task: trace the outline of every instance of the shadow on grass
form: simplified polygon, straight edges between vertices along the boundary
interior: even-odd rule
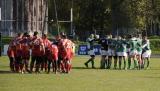
[[[148,76],[143,78],[155,79],[160,79],[160,77]]]
[[[89,68],[83,67],[72,67],[72,69],[85,69],[83,70],[88,69],[93,69],[93,68]],[[94,68],[95,69],[100,69],[98,68]]]
[[[2,70],[0,70],[0,74],[13,74],[14,72]]]

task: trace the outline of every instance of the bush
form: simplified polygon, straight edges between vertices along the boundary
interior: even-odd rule
[[[151,49],[154,51],[160,51],[160,39],[150,39]]]
[[[150,39],[150,42],[152,51],[156,51],[157,54],[159,52],[160,54],[160,39]],[[12,37],[3,37],[2,40],[2,45],[9,44],[10,40],[11,42]],[[76,41],[74,42],[76,45],[76,53],[78,50],[79,45],[86,44],[88,43],[80,41]],[[54,40],[52,39],[50,38],[50,40]]]
[[[155,36],[150,36],[147,38],[152,39],[160,39],[160,36],[154,35]]]

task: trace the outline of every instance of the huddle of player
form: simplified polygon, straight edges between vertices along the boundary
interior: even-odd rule
[[[114,59],[114,69],[120,68],[119,69],[123,69],[127,70],[128,69],[132,69],[131,67],[132,65],[130,64],[134,63],[133,66],[134,66],[133,69],[146,69],[149,67],[149,63],[151,54],[150,43],[146,36],[143,37],[143,38],[139,35],[135,36],[131,35],[127,36],[127,39],[125,36],[121,37],[122,36],[117,36],[112,38],[112,35],[103,36],[100,38],[98,38],[92,34],[91,34],[89,38],[87,39],[88,45],[88,53],[91,57],[85,64],[86,67],[88,67],[88,63],[91,62],[92,66],[92,68],[96,68],[94,66],[95,53],[94,52],[94,43],[98,41],[98,45],[99,43],[101,46],[101,55],[100,68],[103,69],[110,69],[112,64],[112,59]],[[124,65],[123,68],[122,67],[122,62],[124,62],[123,65]],[[128,68],[127,65],[127,59],[128,61]],[[118,63],[118,68],[117,66]]]
[[[52,68],[54,73],[60,72],[63,73],[69,73],[71,70],[71,61],[74,55],[74,51],[73,50],[74,44],[71,40],[67,39],[67,38],[66,34],[62,33],[52,42],[48,39],[46,34],[42,34],[42,38],[40,37],[39,36],[38,32],[34,32],[33,36],[26,33],[23,34],[19,33],[18,34],[10,43],[8,49],[8,55],[10,62],[10,68],[12,72],[22,73],[22,74],[27,72],[30,73],[34,73],[32,72],[39,73],[43,71],[50,73],[50,70],[52,66]],[[31,62],[30,60],[31,57]]]

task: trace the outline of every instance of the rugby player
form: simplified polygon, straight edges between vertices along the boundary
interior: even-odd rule
[[[101,45],[101,58],[100,67],[101,69],[105,69],[107,65],[108,57],[107,57],[108,55],[107,51],[108,53],[108,40],[106,36],[102,36],[102,37],[99,41],[98,43]]]
[[[53,73],[54,71],[56,75],[57,71],[57,67],[58,55],[58,49],[57,45],[53,44],[51,44],[47,49],[46,51],[49,51],[46,53],[48,56],[48,75],[50,72],[50,66],[52,63]]]
[[[13,42],[13,43],[16,48],[15,53],[14,51],[15,59],[15,66],[16,72],[21,72],[19,73],[23,72],[22,69],[23,71],[22,57],[22,44],[21,43],[23,34],[22,33],[18,33]]]
[[[45,67],[45,72],[47,72],[47,68],[48,62],[47,64],[48,61],[47,54],[46,50],[47,51],[51,45],[51,41],[47,38],[47,34],[42,34],[42,39],[45,49],[45,55],[44,53],[42,60],[43,58],[41,65],[41,70],[42,72]]]
[[[117,50],[117,54],[119,61],[119,68],[121,71],[122,59],[124,62],[124,68],[122,68],[126,70],[127,69],[126,66],[127,50],[127,45],[126,41],[124,37],[122,38],[119,36],[117,43],[118,41],[117,46],[118,44],[117,48],[118,46]]]
[[[84,63],[87,68],[88,68],[88,63],[90,63],[91,61],[92,67],[93,68],[95,68],[94,63],[95,56],[94,45],[95,40],[94,35],[95,34],[91,34],[89,38],[87,39],[88,47],[87,45],[88,49],[88,54],[89,54],[91,58],[86,62]]]
[[[25,71],[30,72],[28,68],[29,61],[30,57],[30,41],[29,37],[30,37],[28,33],[24,33],[22,39],[21,43],[22,45],[22,51],[23,49],[21,56],[22,54],[22,73],[23,73],[27,72]]]
[[[142,54],[143,62],[142,61],[143,65],[142,67],[144,67],[145,65],[146,63],[146,65],[145,69],[148,69],[149,67],[150,61],[151,51],[150,46],[150,42],[148,38],[147,40],[147,36],[144,36],[143,39],[142,46],[143,50]]]
[[[38,32],[34,32],[34,35],[32,39],[32,44],[31,42],[32,46],[32,55],[30,65],[30,70],[32,74],[33,70],[33,69],[35,65],[35,61],[36,63],[36,68],[35,72],[38,73],[40,73],[39,68],[42,61],[42,58],[45,52],[44,43],[43,45],[43,40],[38,36]]]
[[[137,57],[136,59],[137,51],[137,41],[135,37],[131,35],[130,35],[129,39],[130,37],[129,44],[130,49],[129,54],[128,65],[128,69],[131,69],[131,65],[132,59],[134,62],[134,68],[132,69],[138,68],[137,64],[138,65]]]
[[[142,38],[140,34],[137,36],[137,55],[138,65],[138,69],[139,69],[143,68],[141,67],[142,65]]]

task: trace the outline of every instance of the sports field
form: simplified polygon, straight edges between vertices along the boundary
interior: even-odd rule
[[[74,58],[73,63],[73,69],[71,73],[69,74],[58,74],[56,75],[52,73],[50,74],[44,74],[46,73],[38,74],[22,74],[10,73],[9,71],[8,62],[8,58],[6,57],[0,57],[0,91],[160,91],[160,59],[156,58],[152,58],[151,60],[150,69],[146,70],[113,70],[89,69],[85,69],[84,65],[82,64],[89,58],[86,56],[78,56]],[[100,66],[99,65],[99,58],[101,57],[97,57],[96,60],[96,67]]]

